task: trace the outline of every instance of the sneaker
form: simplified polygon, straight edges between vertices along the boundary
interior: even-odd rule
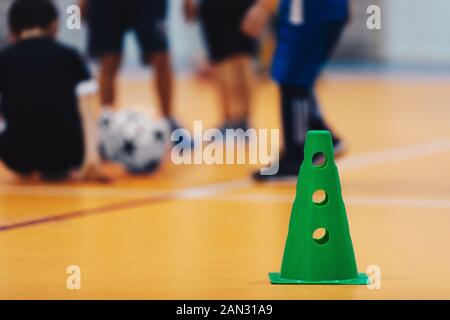
[[[219,129],[221,133],[225,136],[227,128],[228,129],[236,130],[238,129],[242,129],[243,131],[247,131],[249,128],[247,120],[240,120],[236,121],[229,121],[225,122],[221,128]]]
[[[247,120],[241,120],[237,121],[228,121],[223,124],[219,129],[224,140],[227,136],[227,130],[234,130],[234,135],[238,138],[245,138],[245,134],[246,132],[249,128]],[[248,142],[247,138],[244,142]],[[236,133],[236,130],[243,130],[241,131],[237,131]]]
[[[173,145],[183,144],[181,145],[186,149],[194,149],[194,142],[190,134],[185,134],[180,136],[178,140],[172,141]],[[168,119],[170,131],[172,132],[179,129],[184,129],[175,119],[171,118],[169,119]]]
[[[300,159],[293,159],[292,157],[288,157],[284,156],[280,159],[279,164],[279,168],[278,172],[274,175],[262,175],[260,170],[253,173],[252,177],[255,181],[259,182],[282,181],[296,181],[298,177],[300,166],[303,160],[303,152]]]
[[[341,156],[345,153],[346,150],[345,145],[339,137],[335,135],[331,129],[327,126],[323,120],[312,120],[309,125],[309,130],[326,130],[330,132],[332,137],[332,141],[334,148],[334,152],[335,158],[337,158]]]
[[[333,135],[333,132],[332,135],[332,140],[334,148],[334,154],[335,158],[339,158],[340,157],[346,152],[346,148],[345,145],[341,139]]]

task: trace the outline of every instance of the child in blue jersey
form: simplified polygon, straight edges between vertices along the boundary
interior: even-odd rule
[[[280,161],[278,174],[274,176],[264,176],[257,172],[253,178],[261,181],[282,178],[297,177],[299,167],[303,159],[304,139],[308,130],[329,130],[321,114],[314,92],[315,85],[322,69],[329,59],[336,46],[349,17],[349,7],[348,0],[281,0],[279,4],[277,46],[273,62],[272,75],[279,86],[281,95],[282,116],[285,144],[285,151]],[[255,36],[261,33],[270,17],[270,13],[274,0],[260,0],[249,12],[243,24],[243,28],[246,33]],[[342,142],[333,134],[333,142],[337,153],[342,152]]]

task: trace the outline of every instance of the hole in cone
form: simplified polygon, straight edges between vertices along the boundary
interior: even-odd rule
[[[329,235],[328,231],[324,228],[317,228],[313,233],[313,239],[317,244],[322,245],[326,244],[329,240]]]
[[[321,168],[325,166],[327,161],[326,155],[324,153],[320,152],[316,153],[315,153],[312,158],[312,163],[314,167]]]
[[[315,205],[320,206],[327,204],[328,200],[328,196],[325,190],[321,189],[317,190],[313,193],[312,200],[313,201]]]

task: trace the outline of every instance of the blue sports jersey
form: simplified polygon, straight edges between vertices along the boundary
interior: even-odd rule
[[[280,21],[285,22],[289,21],[295,24],[303,22],[321,21],[326,20],[330,21],[347,19],[349,12],[349,0],[281,0],[280,4],[279,13]]]
[[[327,62],[337,44],[348,17],[348,0],[281,0],[279,11],[277,45],[272,68],[272,76],[279,84],[295,85],[312,88],[323,67]]]

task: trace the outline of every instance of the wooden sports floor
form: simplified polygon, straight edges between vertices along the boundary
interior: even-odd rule
[[[268,272],[279,271],[295,188],[293,182],[263,185],[253,183],[248,177],[254,166],[218,166],[196,165],[176,166],[167,161],[158,173],[146,177],[133,177],[110,165],[107,170],[116,178],[111,185],[84,183],[44,184],[20,182],[2,167],[0,171],[0,298],[7,299],[241,299],[369,299],[450,298],[450,80],[432,78],[330,75],[321,82],[319,92],[326,115],[348,146],[348,154],[337,162],[359,270],[364,271],[373,264],[381,269],[381,288],[372,290],[364,286],[274,286],[269,284]],[[215,126],[220,121],[214,90],[208,81],[181,79],[177,81],[176,107],[178,116],[191,128],[194,120],[204,120],[206,125]],[[269,81],[258,85],[252,121],[255,127],[276,129],[279,125],[276,88]],[[128,79],[120,82],[122,104],[148,104],[153,98],[144,79]],[[73,264],[81,269],[81,291],[66,288],[67,268]]]

